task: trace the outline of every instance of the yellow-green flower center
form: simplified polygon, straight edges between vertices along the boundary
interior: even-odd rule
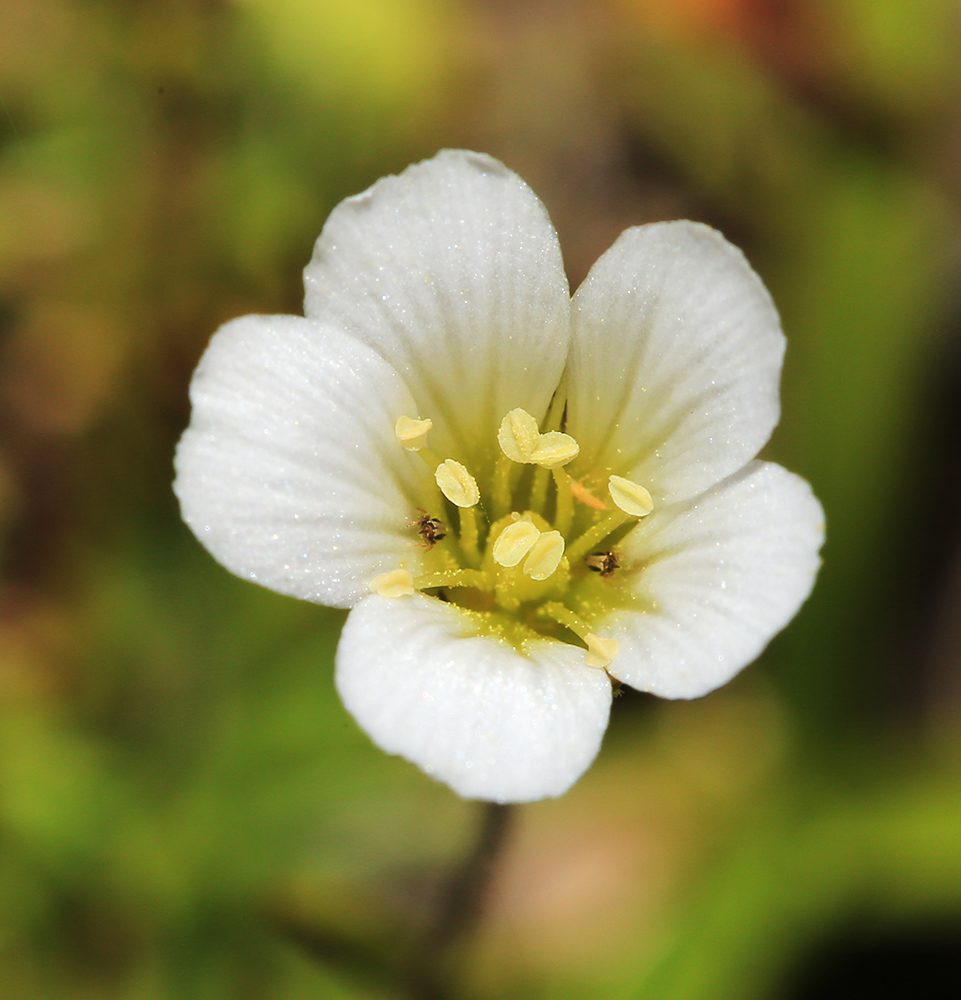
[[[477,633],[497,636],[522,651],[533,638],[547,636],[587,647],[586,663],[605,668],[617,654],[617,641],[597,635],[606,615],[620,606],[646,610],[627,583],[636,568],[626,564],[616,548],[619,539],[654,508],[651,496],[643,486],[608,470],[587,471],[575,479],[565,468],[575,462],[581,449],[574,438],[555,426],[563,406],[554,406],[543,431],[534,417],[519,407],[504,416],[497,433],[499,452],[489,483],[479,484],[467,467],[453,458],[441,459],[426,446],[432,421],[403,415],[393,428],[399,445],[428,463],[438,490],[434,509],[421,511],[409,527],[425,549],[426,571],[416,578],[403,566],[380,575],[369,584],[373,593],[400,599],[419,591],[460,606],[476,624]]]

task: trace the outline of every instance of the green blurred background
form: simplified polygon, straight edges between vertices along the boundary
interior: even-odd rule
[[[793,625],[733,684],[698,703],[668,703],[631,693],[618,700],[599,761],[566,797],[522,808],[487,891],[478,930],[459,951],[453,994],[468,997],[731,1000],[961,995],[961,307],[961,16],[953,0],[67,0],[0,0],[0,943],[2,1000],[288,1000],[401,997],[405,950],[430,921],[446,878],[473,844],[480,813],[405,763],[374,750],[339,704],[330,675],[341,614],[257,590],[218,567],[181,524],[170,488],[172,449],[187,420],[186,382],[217,324],[245,312],[300,312],[302,265],[336,201],[446,145],[483,149],[503,159],[538,191],[556,221],[573,286],[625,226],[684,216],[712,223],[742,246],[775,295],[789,336],[782,423],[767,453],[809,478],[828,510],[827,560],[814,596]]]

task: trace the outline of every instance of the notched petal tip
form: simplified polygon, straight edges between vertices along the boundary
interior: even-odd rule
[[[601,745],[611,705],[611,684],[604,671],[584,669],[583,650],[555,641],[536,642],[522,655],[495,638],[475,635],[476,621],[453,605],[417,595],[402,601],[386,601],[374,595],[360,603],[348,617],[336,655],[336,683],[345,705],[372,739],[387,752],[400,754],[465,798],[504,802],[526,802],[564,794],[589,766]]]

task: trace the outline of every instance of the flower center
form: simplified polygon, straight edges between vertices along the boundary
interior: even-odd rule
[[[425,550],[427,571],[415,578],[402,567],[371,580],[370,590],[385,597],[400,598],[421,592],[460,606],[475,620],[478,633],[495,635],[522,651],[530,640],[546,636],[586,647],[586,662],[593,667],[605,668],[617,653],[617,642],[594,632],[605,615],[619,607],[638,608],[639,600],[626,584],[634,568],[625,564],[615,547],[619,539],[654,508],[651,496],[642,485],[608,471],[572,476],[567,469],[581,452],[576,440],[559,428],[564,404],[556,399],[542,429],[534,417],[519,407],[504,416],[497,433],[498,453],[489,482],[479,485],[469,469],[453,458],[442,459],[426,447],[432,421],[403,415],[393,428],[399,445],[429,464],[438,491],[434,508],[420,512],[410,526]]]

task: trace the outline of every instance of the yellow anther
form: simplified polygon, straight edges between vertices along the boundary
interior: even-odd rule
[[[400,416],[396,422],[395,427],[395,434],[399,442],[408,451],[419,451],[426,443],[427,434],[432,429],[432,421],[428,419],[413,418],[406,416]]]
[[[494,544],[492,553],[495,563],[505,567],[514,567],[527,555],[538,540],[541,534],[539,530],[531,521],[519,519],[506,526]]]
[[[458,507],[469,508],[477,504],[480,498],[479,488],[474,478],[463,465],[452,459],[448,459],[438,465],[435,472],[435,480],[445,497]]]
[[[514,408],[503,418],[498,431],[498,441],[504,454],[513,461],[519,463],[529,463],[541,437],[537,421],[534,417],[522,408]]]
[[[410,596],[414,594],[414,581],[412,575],[404,569],[396,569],[379,575],[372,580],[369,585],[370,591],[381,596],[389,598],[396,598],[404,596]]]
[[[628,479],[615,475],[611,475],[609,481],[609,492],[612,500],[619,509],[632,516],[643,517],[651,513],[654,507],[653,499],[648,491],[642,486]]]
[[[579,452],[579,446],[575,439],[569,435],[558,431],[551,431],[540,436],[537,446],[528,461],[549,469],[557,468],[567,464],[575,458]]]
[[[607,639],[599,637],[592,633],[588,633],[584,638],[588,648],[586,659],[587,666],[598,668],[604,668],[608,666],[617,654],[618,648],[618,642],[614,639]]]
[[[571,436],[555,430],[540,434],[536,418],[521,408],[514,408],[503,418],[498,431],[498,441],[504,454],[514,462],[525,464],[535,464],[551,469],[565,465],[579,454],[579,446]]]
[[[556,530],[541,533],[532,546],[523,567],[523,572],[536,581],[543,581],[550,577],[558,567],[564,554],[565,543],[562,535]]]

